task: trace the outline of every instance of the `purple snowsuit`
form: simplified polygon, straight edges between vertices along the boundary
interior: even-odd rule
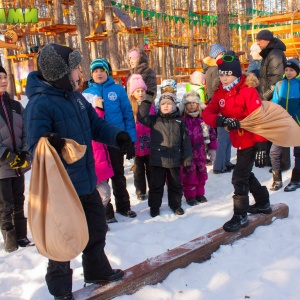
[[[183,190],[185,198],[192,198],[198,196],[205,196],[205,188],[204,190],[205,183],[208,177],[206,166],[206,151],[202,129],[201,125],[204,119],[197,117],[192,117],[187,115],[182,117],[186,125],[191,142],[193,155],[193,159],[190,167],[182,170],[181,175],[183,187]],[[207,144],[208,149],[217,149],[217,142],[215,130],[211,126],[209,132],[210,138],[210,142],[211,143]]]

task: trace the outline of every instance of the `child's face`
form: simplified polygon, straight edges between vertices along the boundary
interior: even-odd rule
[[[132,68],[136,67],[138,60],[137,58],[129,57],[129,63],[131,68]]]
[[[132,95],[134,96],[136,100],[143,100],[145,95],[145,90],[141,88],[139,88],[135,90]]]
[[[297,75],[297,73],[293,68],[287,67],[285,69],[285,74],[287,79],[290,80],[296,77]]]
[[[0,93],[6,92],[7,91],[8,83],[7,75],[4,73],[0,73]]]
[[[105,82],[106,81],[107,81],[108,76],[106,72],[102,68],[98,68],[94,70],[92,74],[92,78],[96,84],[97,83],[100,84]]]
[[[173,111],[173,107],[174,103],[170,100],[163,100],[162,102],[161,100],[160,108],[161,112],[165,114],[171,113]]]
[[[220,74],[219,73],[220,80],[223,85],[226,86],[230,85],[231,83],[237,79],[237,77],[232,75]]]
[[[196,112],[198,110],[198,106],[196,102],[188,102],[186,105],[187,110],[192,113],[192,112]]]
[[[78,65],[76,68],[71,71],[71,75],[72,79],[75,84],[76,91],[79,88],[81,81],[82,74]]]

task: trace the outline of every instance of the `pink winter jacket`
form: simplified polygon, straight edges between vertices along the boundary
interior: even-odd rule
[[[135,155],[138,156],[145,156],[150,154],[150,128],[143,125],[138,121],[136,121],[136,128],[137,140],[135,143]],[[156,113],[155,105],[153,103],[152,105],[149,114],[151,115],[155,115]]]
[[[112,177],[114,174],[108,150],[106,145],[103,144],[95,141],[92,141],[92,145],[94,156],[95,164],[95,168],[97,179],[97,183],[108,179]],[[104,118],[104,110],[98,109],[100,108],[95,108],[96,111],[99,117]]]

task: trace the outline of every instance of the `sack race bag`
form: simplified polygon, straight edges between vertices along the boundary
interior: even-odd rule
[[[28,212],[28,221],[34,242],[40,254],[52,260],[61,262],[68,261],[76,257],[83,251],[87,244],[89,239],[88,229],[85,214],[78,196],[73,185],[57,152],[51,145],[46,137],[41,137],[36,148],[33,160],[29,191]],[[82,158],[86,150],[86,146],[80,145],[71,139],[66,139],[66,144],[62,151],[63,158],[70,164]]]
[[[262,105],[241,121],[240,122],[241,128],[242,128],[263,137],[279,146],[285,147],[300,146],[300,127],[294,120],[290,114],[281,106],[272,102],[268,101],[262,101]]]

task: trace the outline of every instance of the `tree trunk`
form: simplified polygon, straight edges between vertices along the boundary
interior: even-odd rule
[[[54,0],[53,4],[54,6],[54,16],[55,24],[63,24],[63,7],[60,1],[58,0]],[[56,42],[59,44],[66,44],[65,34],[63,33],[58,33],[56,36]]]
[[[89,69],[90,63],[89,50],[85,41],[85,34],[84,30],[86,27],[86,25],[84,21],[82,5],[82,1],[80,0],[75,0],[74,3],[74,10],[76,21],[78,35],[78,39],[79,47],[81,51],[82,55],[82,60],[81,65],[84,81],[88,80],[90,77],[90,73]]]
[[[105,13],[106,28],[107,32],[108,40],[108,45],[109,49],[110,59],[109,61],[113,70],[116,70],[120,68],[120,61],[118,53],[118,46],[117,33],[114,27],[114,22],[113,11],[110,0],[103,0],[103,5]]]
[[[218,0],[217,3],[217,12],[218,20],[217,27],[218,43],[225,47],[226,49],[230,49],[231,45],[229,29],[229,18],[228,1],[226,0]]]

